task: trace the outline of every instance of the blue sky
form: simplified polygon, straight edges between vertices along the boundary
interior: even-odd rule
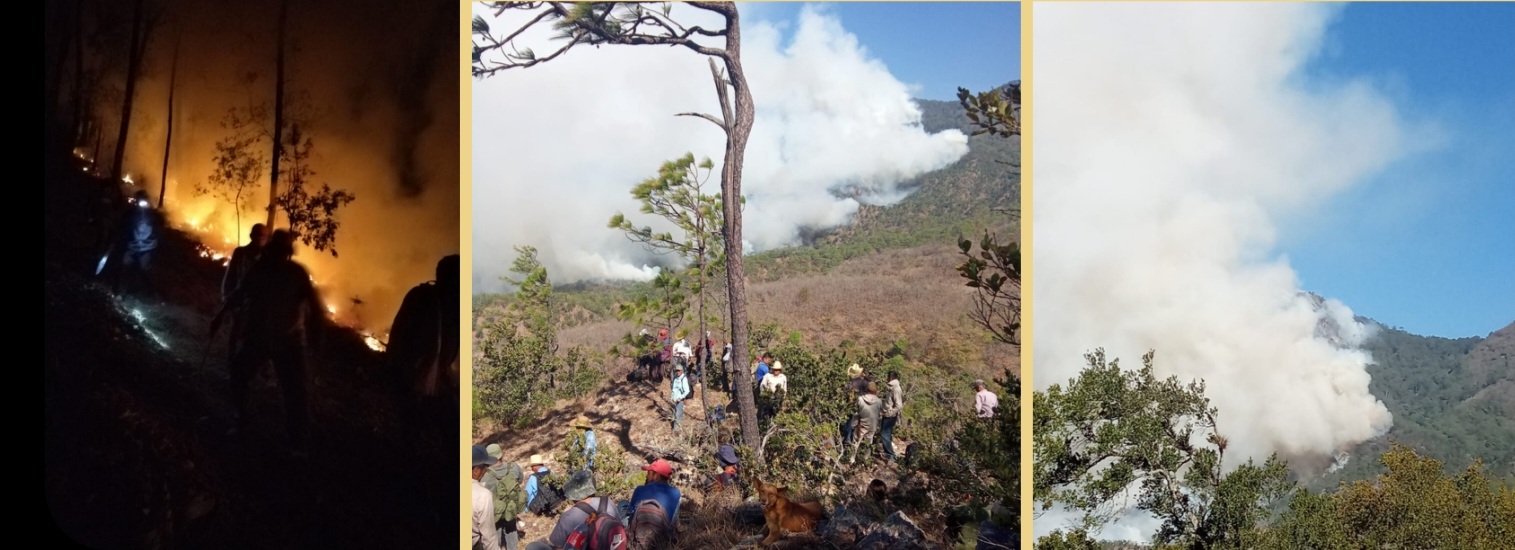
[[[1020,78],[1020,4],[991,2],[834,2],[813,3],[836,15],[845,29],[854,34],[871,55],[881,60],[899,81],[920,86],[919,98],[956,101],[956,88],[964,87],[977,92]],[[744,20],[755,19],[771,22],[792,21],[805,2],[741,3]]]
[[[1421,136],[1435,147],[1404,159],[1383,174],[1333,199],[1322,212],[1330,215],[1284,230],[1280,245],[1294,265],[1304,288],[1343,301],[1360,315],[1419,334],[1449,337],[1484,336],[1515,321],[1515,31],[1515,3],[1358,3],[1346,5],[1327,34],[1325,52],[1308,70],[1310,78],[1366,77],[1379,86],[1411,121],[1428,122],[1437,130]]]

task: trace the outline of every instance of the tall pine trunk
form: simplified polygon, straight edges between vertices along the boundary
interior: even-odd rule
[[[170,80],[168,87],[167,125],[161,174],[160,191],[158,198],[158,208],[163,209],[166,194],[166,184],[168,180],[168,169],[171,150],[173,128],[174,106],[174,95],[176,88],[176,76],[180,45],[182,41],[182,29],[176,36],[175,45],[171,67]]]
[[[288,7],[288,0],[281,0],[278,21],[278,50],[276,62],[276,86],[274,102],[274,115],[273,144],[269,192],[269,203],[267,209],[266,227],[270,230],[274,229],[277,216],[278,188],[280,173],[280,162],[283,151],[285,64],[286,34]]]
[[[68,2],[60,6],[59,11],[54,13],[51,26],[61,32],[58,41],[55,61],[50,61],[47,88],[47,111],[46,118],[49,123],[47,129],[51,139],[61,138],[60,134],[64,124],[59,114],[59,106],[61,99],[63,76],[67,71],[67,64],[75,30],[72,24],[72,12],[77,10],[76,2]]]
[[[135,0],[131,39],[128,51],[129,55],[128,72],[125,85],[122,111],[114,158],[110,175],[113,180],[120,181],[121,177],[129,130],[134,96],[141,59],[144,48],[140,46],[144,5],[144,0]]]
[[[72,133],[74,147],[83,137],[85,115],[83,86],[84,88],[84,38],[83,17],[84,5],[83,0],[75,0],[74,21],[74,71],[71,102],[74,111],[72,121],[73,132]]]
[[[731,320],[732,360],[734,365],[748,359],[749,328],[743,259],[741,172],[745,149],[755,117],[752,99],[740,61],[741,46],[739,16],[734,8],[727,12],[727,57],[725,61],[730,85],[735,92],[735,111],[725,118],[729,122],[722,176],[727,280]],[[745,367],[734,368],[736,381],[733,388],[738,406],[743,445],[754,451],[760,465],[763,460],[751,375]],[[723,99],[726,93],[726,84],[718,80],[717,84]]]

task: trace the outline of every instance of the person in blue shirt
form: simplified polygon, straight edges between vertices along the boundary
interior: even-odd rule
[[[535,500],[539,489],[539,479],[551,474],[545,463],[546,461],[543,456],[538,454],[531,456],[526,468],[533,473],[527,479],[525,486],[526,495],[528,504]]]
[[[662,506],[668,517],[670,532],[675,530],[677,522],[677,514],[681,499],[681,492],[669,483],[672,475],[672,468],[670,463],[662,459],[658,459],[648,465],[641,468],[646,472],[646,482],[633,491],[630,501],[630,509],[634,512],[639,505],[648,500],[655,500]]]
[[[765,353],[761,355],[754,374],[754,381],[755,387],[759,387],[763,379],[770,371],[770,364],[772,360],[771,354]]]
[[[586,461],[586,468],[593,470],[595,456],[597,449],[597,437],[588,417],[584,415],[580,415],[573,423],[573,427],[577,429],[583,430],[583,436],[581,442],[583,451],[583,455]]]
[[[684,408],[684,402],[690,395],[690,388],[688,379],[685,375],[683,367],[676,365],[673,371],[673,377],[671,383],[671,393],[670,400],[674,405],[673,430],[677,431],[681,421]]]

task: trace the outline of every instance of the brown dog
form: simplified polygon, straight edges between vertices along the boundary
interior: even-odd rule
[[[797,533],[813,532],[818,521],[826,515],[819,502],[797,502],[790,499],[788,489],[768,484],[757,478],[755,484],[762,502],[767,534],[761,545],[765,547],[772,545],[786,532]]]

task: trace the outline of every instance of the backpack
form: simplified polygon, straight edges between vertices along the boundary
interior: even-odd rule
[[[631,547],[637,550],[649,550],[667,548],[674,542],[674,531],[666,509],[656,499],[647,499],[637,504],[630,521]]]
[[[551,515],[565,498],[564,492],[560,486],[546,482],[547,472],[538,472],[532,475],[538,479],[538,491],[535,497],[527,506],[528,511],[540,515]]]
[[[611,498],[601,496],[598,510],[581,501],[573,506],[589,515],[584,522],[575,528],[565,539],[565,549],[580,550],[627,550],[628,537],[625,525],[613,514],[609,513]]]
[[[523,473],[519,466],[513,463],[508,463],[492,488],[495,501],[496,521],[505,520],[514,520],[526,508],[525,495],[523,484]]]

